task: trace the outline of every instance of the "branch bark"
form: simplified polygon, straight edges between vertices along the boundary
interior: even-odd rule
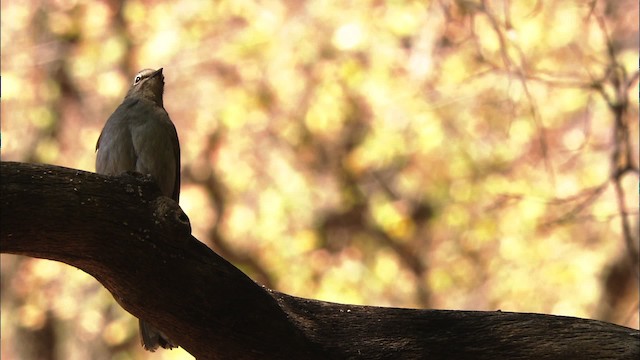
[[[56,166],[1,162],[0,252],[61,261],[91,274],[107,288],[122,307],[134,315],[149,321],[198,359],[568,359],[634,359],[640,357],[640,331],[599,321],[539,314],[405,309],[338,304],[294,297],[259,286],[239,270],[192,236],[188,219],[176,203],[162,195],[150,178],[134,174],[111,177]]]

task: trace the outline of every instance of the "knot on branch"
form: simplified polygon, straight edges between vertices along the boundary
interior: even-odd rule
[[[191,234],[191,228],[190,221],[188,217],[175,201],[165,196],[160,196],[155,199],[152,204],[154,220],[156,224],[174,233],[187,234]]]

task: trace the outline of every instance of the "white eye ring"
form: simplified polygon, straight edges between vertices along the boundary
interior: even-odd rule
[[[135,77],[134,84],[135,84],[139,83],[142,79],[143,78],[139,75]]]

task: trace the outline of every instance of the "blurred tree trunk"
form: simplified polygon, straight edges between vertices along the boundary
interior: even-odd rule
[[[152,323],[198,359],[560,359],[631,359],[640,357],[640,331],[598,321],[539,314],[404,309],[338,304],[294,297],[259,286],[236,268],[190,235],[190,222],[177,204],[168,198],[162,197],[156,185],[147,177],[129,174],[113,177],[53,166],[2,162],[1,170],[1,252],[57,260],[79,268],[92,275],[106,287],[127,311]]]

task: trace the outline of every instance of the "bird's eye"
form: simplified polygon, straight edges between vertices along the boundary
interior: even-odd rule
[[[134,84],[136,84],[140,82],[142,78],[140,75],[139,75],[135,77]]]

